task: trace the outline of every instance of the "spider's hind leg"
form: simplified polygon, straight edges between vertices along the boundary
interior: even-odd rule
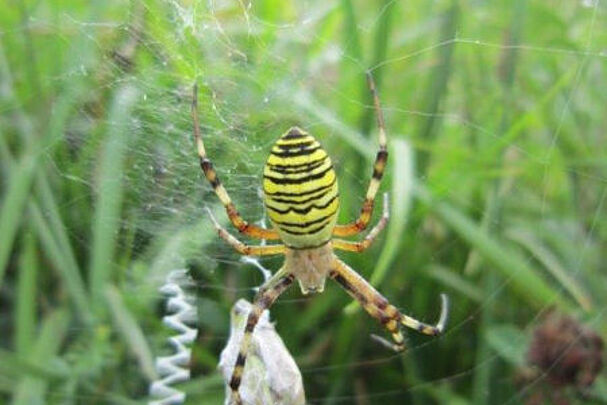
[[[255,298],[250,312],[248,316],[238,355],[235,364],[229,384],[231,391],[230,405],[242,405],[242,399],[239,392],[239,388],[241,384],[245,364],[253,332],[264,310],[268,309],[281,294],[292,284],[295,279],[293,274],[281,269],[261,287]]]
[[[335,259],[334,269],[330,272],[330,277],[336,281],[354,298],[358,301],[361,305],[370,315],[378,320],[391,333],[394,343],[391,343],[380,337],[374,336],[374,339],[390,349],[399,352],[405,350],[405,342],[400,327],[401,324],[405,326],[416,330],[421,333],[434,336],[440,334],[444,329],[447,321],[448,307],[448,301],[445,294],[441,295],[442,302],[441,313],[438,323],[434,325],[423,323],[409,316],[404,315],[363,278],[346,264],[339,260]]]

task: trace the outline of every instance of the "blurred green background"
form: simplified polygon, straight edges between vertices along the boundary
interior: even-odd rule
[[[302,370],[309,404],[430,404],[607,403],[607,374],[603,370],[591,387],[554,385],[552,376],[588,333],[607,337],[607,136],[607,3],[602,1],[304,1],[162,1],[48,2],[17,0],[0,5],[0,404],[130,404],[147,402],[147,386],[155,377],[154,356],[169,353],[165,341],[170,332],[161,323],[165,303],[157,289],[170,269],[187,267],[194,276],[199,315],[191,381],[181,385],[191,404],[221,404],[224,384],[215,368],[229,332],[229,308],[240,297],[251,299],[263,277],[216,237],[203,207],[210,206],[225,225],[226,217],[200,171],[191,138],[190,104],[192,83],[199,82],[201,124],[209,154],[242,214],[253,222],[264,218],[259,189],[264,160],[275,139],[292,124],[311,131],[329,152],[339,173],[342,207],[339,220],[344,223],[359,213],[377,144],[375,119],[363,72],[370,68],[377,82],[386,119],[391,153],[382,191],[390,191],[392,219],[387,230],[367,253],[339,255],[406,313],[432,323],[438,317],[440,292],[451,296],[451,318],[444,337],[430,338],[408,331],[409,352],[396,356],[369,339],[371,333],[386,335],[376,321],[349,305],[351,299],[331,282],[324,294],[304,299],[294,287],[270,311],[279,332]],[[531,365],[530,341],[551,310],[580,323],[542,371]],[[281,259],[262,260],[266,268],[278,269]]]

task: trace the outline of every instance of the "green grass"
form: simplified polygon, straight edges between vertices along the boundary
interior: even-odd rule
[[[226,226],[226,216],[201,176],[191,138],[190,100],[193,83],[199,83],[201,124],[209,154],[243,216],[257,222],[264,214],[258,194],[265,155],[278,135],[291,125],[300,125],[316,135],[333,158],[340,177],[341,222],[357,215],[376,152],[375,118],[364,76],[369,69],[377,80],[388,129],[390,157],[382,190],[390,193],[391,221],[376,245],[362,255],[342,254],[343,259],[368,279],[399,308],[428,322],[438,317],[439,294],[446,291],[453,305],[446,335],[438,340],[407,333],[411,351],[394,357],[368,337],[386,333],[332,282],[323,295],[303,299],[295,287],[270,312],[279,332],[301,368],[310,404],[440,403],[459,404],[520,403],[525,390],[514,382],[523,370],[534,329],[550,308],[566,313],[607,338],[607,272],[607,114],[607,6],[585,7],[582,2],[468,1],[363,2],[346,0],[323,2],[152,2],[64,2],[60,5],[29,1],[0,6],[0,357],[0,403],[146,403],[148,382],[155,377],[153,356],[166,353],[163,300],[157,289],[169,270],[188,267],[197,284],[200,336],[194,348],[193,379],[181,387],[189,393],[189,403],[220,404],[224,387],[215,368],[229,331],[229,310],[239,297],[251,298],[262,277],[218,239],[203,208],[209,206]],[[588,393],[587,403],[607,404],[607,375],[604,370]],[[281,260],[269,259],[262,264],[276,270]],[[569,392],[572,403],[584,401]]]

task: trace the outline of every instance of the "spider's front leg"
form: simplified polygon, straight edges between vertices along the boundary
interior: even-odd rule
[[[355,271],[338,259],[334,260],[334,268],[330,273],[330,277],[340,284],[349,294],[358,301],[361,305],[370,315],[378,320],[392,335],[394,343],[391,343],[380,337],[374,337],[383,345],[395,351],[400,352],[405,349],[404,339],[402,333],[399,328],[401,324],[424,334],[435,336],[442,333],[446,325],[448,314],[448,300],[446,294],[441,294],[441,311],[439,319],[436,325],[430,325],[419,321],[409,316],[401,314],[399,310],[388,302],[380,293]]]
[[[373,167],[372,177],[369,183],[367,191],[358,219],[349,224],[343,225],[338,225],[334,228],[333,235],[341,237],[356,235],[364,230],[370,222],[376,195],[380,185],[385,169],[388,155],[386,131],[383,113],[381,108],[376,86],[373,77],[369,71],[367,74],[367,80],[369,89],[372,95],[374,107],[377,119],[379,147]]]
[[[202,172],[211,185],[214,191],[222,203],[231,222],[236,229],[241,233],[254,238],[272,240],[280,239],[278,233],[272,229],[265,229],[245,221],[238,212],[227,191],[222,184],[215,170],[211,161],[207,156],[201,134],[198,113],[198,87],[194,84],[191,111],[194,126],[193,130],[195,142]]]
[[[281,269],[261,287],[255,298],[251,311],[248,316],[238,355],[235,364],[229,384],[231,390],[230,405],[241,405],[243,404],[239,389],[243,377],[243,373],[251,340],[252,334],[264,310],[268,309],[275,301],[295,280],[295,276],[291,273]]]

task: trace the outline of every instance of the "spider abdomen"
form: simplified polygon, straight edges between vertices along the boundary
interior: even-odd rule
[[[329,240],[336,221],[339,204],[337,179],[330,158],[315,138],[295,126],[285,133],[274,145],[265,166],[263,184],[265,205],[271,222],[278,231],[284,243],[292,248],[309,248],[323,245]]]

